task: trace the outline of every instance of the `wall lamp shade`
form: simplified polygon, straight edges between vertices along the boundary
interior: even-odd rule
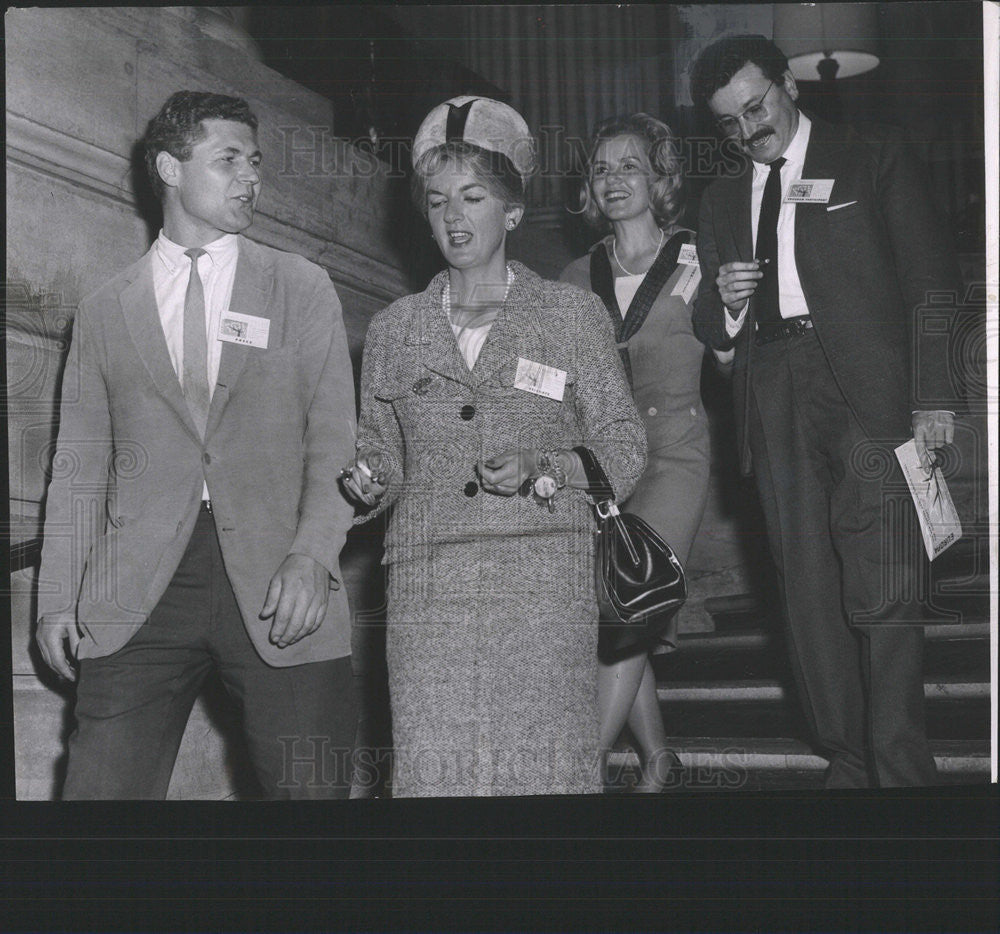
[[[869,3],[819,3],[802,4],[773,4],[773,40],[789,59],[789,67],[796,80],[812,81],[846,78],[872,70],[879,64],[877,4]]]

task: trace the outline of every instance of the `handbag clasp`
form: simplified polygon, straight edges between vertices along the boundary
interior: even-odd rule
[[[612,517],[616,517],[620,515],[619,509],[613,500],[606,500],[608,501],[594,503],[594,507],[600,519],[604,520]]]

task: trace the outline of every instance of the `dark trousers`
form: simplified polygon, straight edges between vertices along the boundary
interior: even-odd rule
[[[919,609],[913,600],[918,544],[913,541],[911,521],[898,521],[902,511],[913,508],[888,495],[887,479],[899,473],[891,443],[868,440],[841,393],[813,330],[805,334],[755,347],[750,380],[752,399],[748,429],[753,463],[784,606],[792,667],[808,723],[831,761],[826,780],[827,787],[917,786],[935,783],[936,769],[926,741],[922,666],[923,640]]]
[[[225,570],[212,515],[203,507],[183,558],[171,582],[150,617],[126,645],[110,656],[81,660],[75,714],[78,726],[71,736],[63,799],[165,799],[179,745],[194,701],[213,665],[239,709],[255,775],[266,797],[275,799],[344,798],[349,794],[357,709],[350,657],[277,669],[262,662],[250,641]]]

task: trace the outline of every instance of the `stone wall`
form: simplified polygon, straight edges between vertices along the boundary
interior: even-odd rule
[[[369,316],[397,296],[414,290],[405,266],[407,228],[394,213],[407,207],[401,180],[389,179],[374,159],[335,137],[335,117],[329,102],[255,61],[251,45],[229,42],[223,16],[209,8],[14,9],[6,13],[7,173],[7,324],[11,538],[15,544],[39,537],[62,363],[77,301],[146,251],[159,226],[158,209],[144,196],[134,146],[149,119],[172,92],[189,87],[245,96],[261,120],[260,141],[264,157],[264,182],[257,219],[248,234],[263,243],[302,254],[328,269],[341,297],[352,354],[357,364]],[[43,800],[57,793],[72,692],[58,686],[32,648],[34,570],[26,569],[12,575],[12,629],[17,797]],[[243,795],[240,745],[227,739],[233,732],[233,713],[215,685],[209,685],[191,717],[170,790],[170,798],[218,798]],[[361,585],[378,578],[377,535],[353,540],[343,558],[346,582],[357,609],[377,609],[379,589]]]

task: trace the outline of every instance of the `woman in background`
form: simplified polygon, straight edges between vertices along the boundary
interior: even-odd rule
[[[675,138],[667,125],[648,115],[640,113],[600,124],[592,138],[587,175],[581,187],[581,211],[590,225],[609,232],[587,254],[566,267],[560,279],[598,293],[613,323],[635,400],[649,439],[647,468],[624,508],[641,516],[670,544],[683,565],[686,561],[706,505],[709,474],[709,431],[699,391],[704,346],[693,335],[691,315],[699,274],[693,232],[677,225],[682,209],[682,174]],[[610,749],[627,722],[641,748],[644,772],[636,791],[660,791],[681,762],[667,746],[653,671],[645,646],[628,654],[602,651],[599,686],[603,746]],[[661,640],[676,649],[676,617]]]
[[[543,280],[520,263],[506,261],[506,236],[524,216],[524,184],[535,163],[533,141],[522,118],[506,104],[463,96],[431,110],[414,139],[414,197],[448,266],[422,293],[402,298],[374,317],[367,333],[363,358],[357,459],[345,472],[344,488],[370,510],[360,522],[395,504],[384,546],[388,568],[387,657],[394,746],[393,796],[492,795],[599,792],[601,788],[597,671],[597,613],[593,571],[593,516],[586,494],[587,480],[575,446],[587,444],[605,469],[619,499],[629,495],[645,464],[645,438],[614,343],[608,315],[594,295],[564,284]]]

